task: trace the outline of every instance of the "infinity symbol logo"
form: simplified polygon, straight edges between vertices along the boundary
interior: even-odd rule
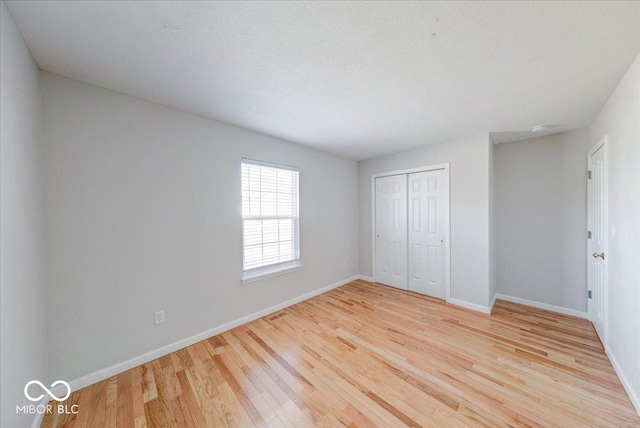
[[[62,380],[58,380],[52,383],[50,386],[51,389],[47,388],[43,383],[37,380],[32,380],[26,384],[24,388],[24,393],[26,398],[33,402],[40,401],[45,395],[44,393],[37,397],[33,397],[29,394],[28,389],[32,384],[36,384],[40,386],[45,393],[51,397],[51,399],[58,401],[63,401],[67,399],[71,394],[71,390],[70,385],[66,382]],[[58,397],[50,390],[54,388],[58,385],[64,385],[66,388],[66,393],[63,397]]]

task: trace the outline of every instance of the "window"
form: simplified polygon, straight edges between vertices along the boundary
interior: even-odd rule
[[[243,282],[249,281],[301,267],[299,260],[298,170],[295,168],[242,158],[242,208],[243,230]]]

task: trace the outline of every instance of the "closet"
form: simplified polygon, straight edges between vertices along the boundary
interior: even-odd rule
[[[374,236],[373,248],[374,260],[374,280],[379,283],[416,292],[441,299],[447,299],[449,252],[449,176],[448,165],[407,172],[374,175],[373,182],[374,208],[373,212]]]

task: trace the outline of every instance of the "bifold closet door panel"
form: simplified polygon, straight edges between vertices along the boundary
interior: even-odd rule
[[[407,286],[407,174],[376,178],[375,183],[376,202],[375,213],[376,224],[375,228],[376,240],[375,244],[376,270],[375,274],[376,282],[406,290]]]
[[[445,257],[446,215],[448,215],[448,176],[444,169],[408,174],[408,286],[409,290],[445,300]]]

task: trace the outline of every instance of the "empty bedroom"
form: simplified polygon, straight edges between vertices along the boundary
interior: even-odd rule
[[[4,428],[190,427],[640,427],[640,2],[628,1],[290,1],[20,1],[0,0],[0,426]]]

